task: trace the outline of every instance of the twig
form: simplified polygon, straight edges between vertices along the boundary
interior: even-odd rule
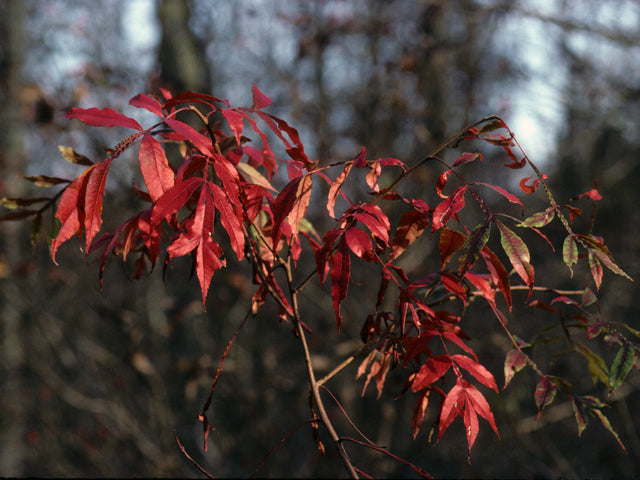
[[[174,435],[177,443],[180,449],[187,459],[201,472],[207,477],[212,479],[217,478],[212,475],[206,470],[197,463],[188,453],[185,448],[181,443],[178,436],[177,437],[177,433],[174,429]]]
[[[293,320],[303,352],[310,386],[314,401],[317,407],[321,422],[322,422],[336,446],[339,454],[349,474],[353,478],[359,478],[358,474],[355,469],[345,449],[341,439],[337,434],[329,417],[326,412],[319,390],[319,385],[315,377],[315,373],[312,365],[310,353],[306,339],[306,335],[300,318],[297,298],[297,294],[293,285],[293,276],[290,261],[283,265],[285,269],[286,276],[290,291],[293,311]]]

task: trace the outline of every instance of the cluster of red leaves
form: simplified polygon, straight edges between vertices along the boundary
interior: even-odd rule
[[[368,316],[360,336],[372,348],[357,375],[368,372],[363,391],[373,379],[380,395],[389,369],[396,365],[408,370],[407,388],[418,394],[411,426],[414,437],[418,434],[432,393],[440,396],[438,439],[458,415],[463,419],[469,451],[479,432],[478,414],[498,433],[493,414],[483,394],[471,381],[499,392],[495,378],[480,362],[461,326],[461,309],[437,309],[436,305],[461,303],[463,312],[471,297],[482,297],[505,330],[512,307],[512,278],[502,258],[506,258],[531,297],[536,279],[526,243],[507,223],[532,230],[551,244],[540,229],[559,216],[569,229],[561,254],[569,268],[579,260],[579,246],[584,248],[597,289],[602,282],[602,265],[625,277],[600,238],[571,232],[562,210],[567,207],[571,221],[580,212],[573,207],[554,204],[522,221],[504,214],[492,213],[477,189],[489,188],[524,212],[522,201],[504,188],[480,182],[467,183],[458,169],[483,157],[479,153],[463,153],[450,165],[435,157],[445,168],[435,186],[439,201],[432,209],[421,199],[404,197],[389,187],[381,189],[378,183],[383,169],[395,169],[403,179],[412,170],[400,160],[392,158],[369,160],[364,148],[333,180],[307,156],[297,131],[285,121],[263,111],[272,101],[254,86],[252,108],[232,108],[227,101],[208,95],[185,92],[174,97],[163,89],[161,98],[139,94],[129,104],[155,114],[159,121],[145,129],[136,120],[107,108],[73,109],[65,116],[93,126],[127,128],[135,131],[114,148],[106,159],[94,164],[68,147],[62,149],[66,159],[88,167],[72,181],[42,176],[29,179],[43,185],[68,184],[54,199],[34,199],[52,204],[59,198],[55,215],[61,226],[50,242],[53,262],[61,245],[75,235],[85,237],[85,253],[100,252],[102,274],[109,254],[137,256],[135,275],[156,264],[163,251],[166,262],[190,254],[205,303],[214,273],[226,265],[224,249],[228,247],[239,260],[246,258],[253,264],[257,288],[252,302],[255,313],[270,295],[280,305],[282,317],[294,316],[290,290],[272,273],[279,262],[297,261],[305,244],[314,252],[316,273],[322,285],[330,279],[330,293],[338,329],[344,320],[340,308],[348,296],[353,258],[378,265],[381,275],[375,311]],[[146,191],[134,189],[147,206],[112,232],[101,234],[103,202],[108,171],[117,156],[138,144],[138,161]],[[415,280],[395,261],[430,228],[431,235],[439,235],[439,269]],[[502,148],[510,159],[507,168],[520,169],[529,163],[527,157],[517,158],[514,152],[514,137],[500,118],[466,130],[452,141],[480,139]],[[319,178],[329,182],[326,210],[336,223],[321,238],[305,219],[314,181]],[[354,168],[366,170],[365,180],[372,193],[370,202],[351,202],[342,188]],[[523,350],[527,345],[512,338],[514,348],[505,361],[505,388],[514,374],[528,364],[537,368]],[[634,364],[634,346],[624,341],[624,351],[612,370],[608,385],[616,389]],[[553,400],[554,393],[563,383],[543,373],[534,397],[540,411]],[[459,218],[471,197],[484,213],[484,219],[470,231]],[[596,399],[572,397],[579,422],[586,410],[604,420]],[[400,203],[406,209],[395,226],[380,205],[380,201]],[[181,164],[173,167],[165,153],[164,143],[183,144]],[[521,191],[532,194],[546,178],[540,174],[520,180]],[[26,208],[3,219],[40,218],[43,211]],[[279,158],[270,147],[268,134],[279,140],[287,157]],[[260,138],[261,148],[250,146],[243,134],[248,127]],[[499,231],[501,252],[488,248],[491,230]],[[583,314],[593,336],[607,326]],[[398,294],[393,310],[382,309],[391,289]],[[210,120],[215,112],[226,122],[230,136]],[[195,113],[201,129],[176,118]],[[554,306],[533,300],[531,306],[559,313]],[[336,201],[341,195],[349,206],[337,216]],[[454,177],[459,183],[450,194],[444,192]],[[583,195],[595,201],[601,198],[595,189]],[[271,182],[285,178],[281,190]],[[559,294],[555,302],[571,303]],[[16,207],[30,206],[24,199]],[[445,378],[454,382],[447,388]]]

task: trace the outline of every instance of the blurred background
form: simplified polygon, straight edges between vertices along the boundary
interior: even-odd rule
[[[249,107],[252,81],[275,101],[270,110],[298,128],[310,158],[325,162],[351,159],[366,145],[369,158],[396,157],[412,165],[465,125],[492,114],[502,115],[531,157],[548,175],[560,204],[592,187],[596,178],[604,198],[599,204],[594,233],[603,236],[619,264],[636,280],[640,277],[640,189],[640,6],[636,0],[321,0],[301,1],[278,0],[3,0],[0,5],[0,197],[45,196],[19,176],[41,174],[72,177],[82,170],[62,159],[57,145],[67,145],[97,161],[123,137],[120,129],[96,129],[61,117],[70,107],[110,107],[145,121],[144,113],[126,104],[138,92],[157,94],[160,88],[206,92]],[[299,347],[287,325],[269,308],[245,325],[227,359],[208,417],[214,426],[207,453],[202,448],[202,428],[197,418],[226,345],[244,316],[253,289],[247,265],[235,265],[215,275],[205,313],[187,262],[177,262],[164,281],[158,270],[131,281],[131,270],[116,259],[107,264],[103,291],[99,289],[96,259],[85,260],[78,241],[69,241],[58,254],[60,267],[52,264],[43,241],[31,248],[29,222],[0,223],[0,476],[151,477],[200,475],[176,448],[174,429],[191,455],[215,476],[248,476],[281,438],[308,418],[308,395]],[[500,396],[483,390],[493,407],[501,436],[499,440],[484,421],[469,464],[462,423],[459,419],[436,445],[428,433],[435,416],[428,414],[419,437],[412,441],[410,425],[415,395],[400,396],[403,380],[392,372],[379,402],[372,387],[361,397],[362,381],[354,379],[360,359],[328,384],[366,435],[438,477],[615,478],[637,476],[640,471],[639,377],[634,368],[627,385],[609,397],[606,413],[630,453],[626,456],[609,433],[593,419],[580,438],[567,397],[560,396],[537,422],[533,393],[537,378],[525,369]],[[317,284],[307,289],[304,307],[318,370],[323,373],[360,346],[358,333],[368,312],[362,308],[376,291],[366,270],[354,272],[342,333],[338,336],[328,295]],[[342,476],[346,473],[331,447],[322,459],[307,426],[300,428],[269,458],[260,476]],[[481,310],[463,320],[481,361],[491,366],[499,386],[508,345],[493,318]],[[601,292],[603,316],[640,328],[637,285],[607,272]],[[132,149],[112,171],[105,201],[105,230],[120,224],[136,206],[118,187],[130,187],[137,158]],[[595,386],[579,355],[553,356],[569,346],[548,334],[556,349],[539,361],[550,373],[570,376],[576,393],[607,395],[601,384]],[[543,240],[528,236],[538,280],[562,288],[583,288],[584,270],[571,277]],[[414,472],[387,457],[350,446],[356,464],[378,477],[415,476]],[[517,298],[511,328],[524,339],[557,328],[557,319],[543,313],[521,316],[525,296]],[[490,150],[476,174],[488,181],[514,187],[523,175],[490,167]],[[426,168],[406,187],[429,200],[439,170]],[[429,240],[404,261],[420,266],[434,256]],[[610,366],[616,348],[592,347]],[[345,421],[335,420],[346,435],[357,436]],[[562,231],[550,229],[549,237],[559,246]],[[580,205],[588,218],[591,206],[586,199]],[[533,195],[530,214],[543,199]]]

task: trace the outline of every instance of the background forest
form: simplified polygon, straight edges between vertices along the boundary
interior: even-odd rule
[[[604,199],[599,203],[594,234],[603,235],[616,260],[637,283],[609,274],[600,293],[605,316],[640,329],[637,281],[640,277],[640,189],[640,6],[635,0],[330,0],[326,1],[206,0],[4,0],[0,10],[0,198],[39,194],[21,175],[76,175],[75,166],[62,161],[57,145],[67,145],[92,158],[101,158],[120,138],[61,117],[70,107],[110,107],[131,115],[127,100],[139,92],[156,94],[159,88],[205,92],[249,106],[252,81],[275,102],[269,110],[298,128],[310,158],[325,162],[353,158],[364,144],[371,158],[398,157],[407,163],[421,158],[460,128],[493,113],[505,119],[532,158],[548,175],[557,197],[565,200],[592,188],[595,178]],[[210,414],[214,426],[207,453],[202,450],[202,427],[196,418],[224,350],[242,318],[253,290],[248,267],[239,265],[216,274],[205,313],[196,279],[188,280],[189,264],[177,263],[164,284],[158,270],[136,282],[119,262],[109,263],[101,292],[95,263],[85,261],[72,242],[60,250],[56,267],[42,242],[31,250],[29,224],[2,222],[0,230],[0,476],[198,476],[174,443],[174,429],[200,465],[218,476],[248,476],[279,439],[307,417],[307,393],[297,345],[277,318],[262,314],[246,324],[227,359]],[[608,417],[630,453],[625,456],[612,436],[594,422],[579,437],[570,404],[557,402],[537,422],[533,394],[536,378],[523,371],[502,394],[489,397],[502,438],[483,426],[468,464],[462,424],[454,425],[436,446],[426,426],[416,440],[411,440],[411,399],[395,399],[392,377],[380,402],[371,388],[361,399],[363,382],[355,381],[356,364],[331,385],[355,420],[373,439],[438,477],[632,477],[640,472],[640,378],[634,369],[625,386],[609,397]],[[353,301],[345,310],[343,331],[337,336],[330,302],[320,287],[306,296],[307,321],[323,333],[310,338],[318,367],[357,348],[363,313]],[[270,457],[262,474],[272,476],[344,475],[341,463],[320,457],[310,432],[302,428]],[[484,335],[486,344],[474,344],[474,350],[491,367],[499,384],[507,346],[502,338]],[[362,450],[355,459],[390,477],[413,474],[388,458]],[[132,181],[122,169],[112,175],[106,199],[126,219],[127,201],[118,197],[118,186]],[[425,168],[410,187],[417,190],[436,181],[438,173]],[[542,241],[530,242],[531,257],[543,263],[549,246]],[[569,284],[569,273],[554,266],[538,270],[540,278],[556,276]],[[521,337],[550,321],[541,310],[534,326],[518,325]],[[486,331],[487,316],[479,315],[468,324],[469,333]],[[553,365],[559,373],[572,370],[571,355]],[[367,295],[365,271],[351,296]],[[422,262],[429,252],[417,250],[405,262]],[[587,374],[581,387],[602,393]],[[477,174],[495,182],[490,169],[479,169]]]

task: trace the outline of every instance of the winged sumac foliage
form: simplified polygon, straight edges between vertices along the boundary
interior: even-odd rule
[[[380,397],[390,370],[406,378],[405,394],[417,396],[410,428],[415,438],[431,406],[436,419],[439,439],[458,416],[464,424],[469,455],[480,428],[479,416],[498,434],[498,428],[486,394],[499,391],[494,375],[485,367],[464,327],[467,317],[484,308],[496,319],[493,328],[503,331],[511,345],[504,362],[504,389],[521,369],[529,367],[541,378],[532,397],[540,413],[561,393],[573,404],[580,433],[586,425],[587,412],[618,437],[601,410],[606,405],[593,396],[576,395],[569,381],[539,367],[528,353],[533,344],[517,337],[511,330],[514,298],[558,318],[558,328],[571,337],[571,348],[584,357],[591,377],[609,390],[618,389],[637,362],[639,332],[604,319],[595,294],[604,279],[604,268],[627,278],[599,236],[573,231],[574,220],[581,212],[577,207],[557,204],[542,174],[521,149],[513,133],[499,117],[489,117],[461,130],[439,149],[412,165],[395,158],[369,159],[365,147],[352,159],[325,166],[309,159],[295,127],[265,111],[272,101],[254,85],[252,108],[232,107],[226,100],[186,91],[175,96],[162,89],[160,97],[139,94],[129,103],[158,117],[150,127],[108,108],[72,109],[66,116],[96,127],[119,127],[132,130],[105,158],[95,163],[68,147],[60,147],[64,158],[85,168],[75,179],[66,180],[42,175],[26,179],[42,187],[63,186],[54,196],[31,199],[3,199],[3,206],[13,209],[2,220],[33,218],[32,239],[40,238],[44,211],[53,207],[56,221],[49,231],[52,260],[66,241],[81,236],[86,254],[100,255],[100,280],[110,254],[136,258],[134,276],[138,277],[164,255],[164,263],[188,255],[194,266],[204,305],[216,271],[226,267],[229,256],[252,263],[256,288],[249,311],[256,314],[270,297],[279,307],[281,316],[291,321],[304,348],[311,392],[313,425],[324,423],[350,475],[358,474],[342,444],[349,441],[380,451],[372,442],[339,437],[324,409],[320,388],[350,361],[344,362],[320,382],[315,379],[305,338],[304,307],[299,304],[299,293],[315,276],[328,291],[338,330],[346,322],[361,322],[361,318],[345,318],[342,307],[349,299],[353,268],[364,262],[377,270],[376,301],[366,313],[360,336],[368,352],[357,373],[365,377],[362,394],[373,379]],[[113,231],[101,233],[107,176],[124,150],[134,150],[146,190],[133,186],[142,203],[138,212]],[[550,244],[549,252],[571,269],[582,263],[591,273],[595,290],[589,284],[571,292],[554,290],[552,285],[540,285],[526,240],[531,232]],[[470,164],[492,163],[479,152],[461,150],[461,145],[475,145],[482,141],[502,150],[520,188],[519,196],[502,186],[467,180],[464,173]],[[437,200],[429,206],[424,198],[407,197],[402,187],[406,178],[429,162],[442,170],[431,192],[422,193]],[[404,253],[429,236],[437,245],[435,261],[407,267]],[[307,218],[313,187],[321,180],[328,184],[326,203],[313,214],[328,213],[327,223],[312,225]],[[586,344],[600,338],[619,347],[611,368]],[[352,200],[346,191],[356,171],[361,171],[371,196]],[[526,216],[525,199],[543,185],[548,205]],[[557,219],[565,233],[562,245],[556,245],[541,231]],[[205,449],[210,426],[206,415],[211,395],[199,416],[204,426]],[[177,160],[167,157],[165,145],[179,143],[181,155]],[[602,198],[595,188],[575,198],[595,202]],[[313,266],[300,261],[303,249],[309,248],[315,260]],[[453,161],[444,159],[448,147],[458,152]],[[520,169],[533,170],[533,174],[517,174]],[[523,218],[510,216],[514,208]],[[244,135],[257,135],[256,143]]]

